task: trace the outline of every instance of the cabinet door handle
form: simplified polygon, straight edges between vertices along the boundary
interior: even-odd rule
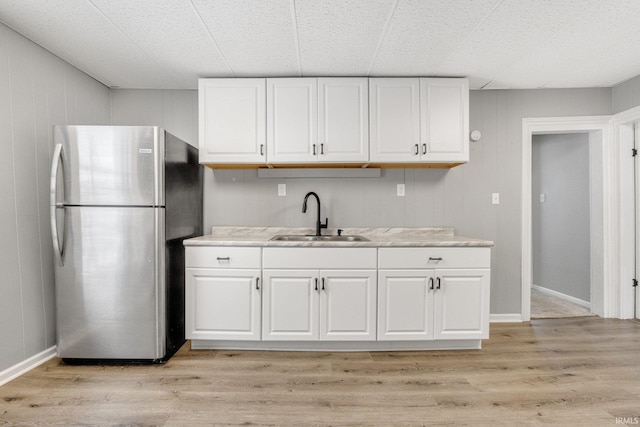
[[[229,262],[230,261],[230,257],[217,257],[217,261],[222,262],[220,261],[225,261]]]
[[[260,144],[260,155],[263,156],[264,154],[264,144]]]
[[[415,144],[415,150],[414,154],[417,155],[419,154],[419,144]]]
[[[312,144],[313,151],[313,155],[316,155],[316,144]]]
[[[318,291],[318,278],[316,278],[314,279],[315,283],[315,290]]]
[[[320,145],[320,154],[323,155],[324,155],[324,151],[323,147],[324,145],[322,142]]]
[[[259,290],[260,289],[259,284],[259,282],[260,278],[258,277],[256,277],[256,290]]]
[[[434,289],[434,279],[435,278],[431,277],[429,279],[429,289],[432,290]]]
[[[439,277],[435,280],[437,281],[437,285],[436,288],[437,290],[441,289],[441,278]]]
[[[325,279],[324,277],[320,280],[322,280],[322,289],[324,292],[325,288]]]
[[[427,146],[426,144],[422,144],[422,153],[423,155],[427,153]]]
[[[438,262],[443,261],[443,258],[441,257],[429,257],[429,262],[434,261]]]

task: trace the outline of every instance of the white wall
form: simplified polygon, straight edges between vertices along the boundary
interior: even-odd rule
[[[0,151],[0,219],[0,372],[55,345],[55,314],[52,249],[49,222],[49,205],[50,137],[53,124],[108,124],[110,120],[109,89],[0,23]]]
[[[534,284],[585,301],[590,302],[590,208],[589,133],[577,133],[575,134],[561,134],[533,135],[532,143],[532,271]],[[541,203],[540,196],[541,192],[545,197],[545,201]]]

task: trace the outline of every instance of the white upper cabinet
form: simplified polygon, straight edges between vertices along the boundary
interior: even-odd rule
[[[266,164],[265,79],[199,79],[199,157],[200,163],[213,164]]]
[[[372,163],[462,163],[468,161],[468,83],[467,79],[415,78],[371,78],[370,83],[370,127],[371,131],[370,144],[370,157]]]
[[[468,148],[469,120],[468,109],[469,95],[468,80],[451,78],[422,78],[420,82],[421,99],[421,136],[422,140],[421,153],[427,161],[440,162],[467,162],[469,158]]]
[[[317,78],[276,78],[267,80],[267,146],[269,163],[304,163],[315,162],[318,150],[317,137]]]
[[[401,162],[399,163],[418,161],[419,157],[420,130],[419,78],[370,78],[370,162],[378,163]]]
[[[318,136],[319,150],[317,150],[317,162],[349,162],[360,163],[369,161],[369,131],[368,108],[368,78],[318,78]]]
[[[329,163],[366,163],[368,159],[368,87],[366,78],[275,78],[267,80],[267,130],[268,162],[274,164],[302,164],[322,162]]]

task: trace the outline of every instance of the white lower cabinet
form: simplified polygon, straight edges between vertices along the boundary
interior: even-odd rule
[[[186,247],[185,328],[186,339],[205,340],[235,340],[256,341],[260,340],[261,310],[261,289],[260,248],[240,248]],[[252,268],[234,268],[237,267],[254,267]]]
[[[489,321],[490,255],[489,248],[443,248],[439,249],[427,248],[384,248],[379,250],[378,295],[378,339],[391,341],[484,339],[489,337]],[[424,268],[438,266],[481,267],[479,268]]]
[[[264,281],[262,331],[262,339],[266,341],[289,341],[293,340],[316,341],[347,341],[376,340],[376,248],[265,248],[263,253]],[[286,268],[294,266],[303,268]]]
[[[265,269],[263,274],[264,280],[262,340],[286,341],[319,340],[335,341],[375,340],[376,298],[376,270],[277,270]]]
[[[296,247],[222,247],[186,246],[186,337],[197,343],[198,348],[206,348],[206,342],[263,341],[262,348],[296,349],[303,345],[305,349],[335,348],[372,349],[419,348],[473,348],[489,335],[490,248],[376,248]]]

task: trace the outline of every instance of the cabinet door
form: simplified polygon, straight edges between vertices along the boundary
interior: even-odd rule
[[[319,289],[318,270],[275,270],[263,269],[264,287],[262,329],[262,339],[274,341],[307,340],[318,340],[319,335],[318,322]]]
[[[199,79],[199,155],[200,163],[222,164],[231,163],[241,163],[262,164],[266,162],[265,149],[265,109],[266,105],[265,96],[265,79]]]
[[[369,131],[368,108],[368,78],[318,78],[318,85],[318,162],[369,162]]]
[[[378,275],[378,330],[377,334],[378,340],[384,341],[395,340],[433,340],[433,300],[434,296],[433,281],[433,270],[379,270]]]
[[[251,340],[260,340],[261,305],[260,288],[260,269],[245,269],[186,269],[186,285],[185,294],[186,306],[185,319],[186,339]]]
[[[419,161],[420,127],[419,78],[373,78],[369,79],[370,85],[370,157],[371,163],[415,162]]]
[[[317,145],[317,78],[280,78],[276,79],[267,79],[267,131],[268,163],[307,163],[316,161],[316,155],[319,149]]]
[[[376,341],[376,270],[323,270],[319,273],[321,278],[320,301],[320,339],[334,341],[347,340],[351,341],[362,340]]]
[[[422,161],[441,162],[468,162],[469,129],[468,120],[469,99],[468,80],[464,79],[434,78],[422,78],[420,82],[421,118],[421,144],[420,149]]]
[[[490,269],[443,269],[436,270],[435,311],[435,339],[480,339],[489,338],[489,305]]]

